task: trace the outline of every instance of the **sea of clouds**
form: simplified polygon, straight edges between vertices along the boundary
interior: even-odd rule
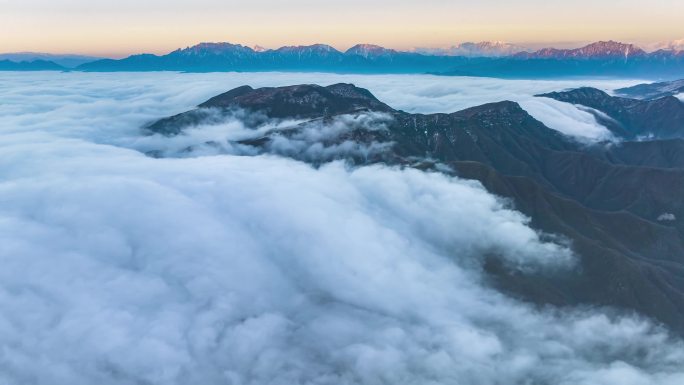
[[[684,380],[684,345],[658,326],[634,316],[610,316],[601,309],[556,309],[531,307],[489,288],[481,272],[484,255],[500,255],[510,269],[562,270],[575,268],[571,246],[552,241],[528,227],[528,219],[474,182],[413,170],[375,166],[354,168],[336,161],[318,168],[280,156],[197,152],[188,157],[152,158],[139,150],[169,146],[173,152],[187,145],[167,138],[143,136],[140,127],[152,120],[187,110],[216,94],[238,85],[271,86],[300,83],[355,82],[395,108],[425,112],[453,110],[508,98],[538,106],[533,116],[555,122],[560,132],[576,120],[585,138],[596,138],[593,122],[580,113],[530,95],[570,87],[574,83],[412,76],[361,76],[322,74],[169,74],[0,73],[0,368],[0,384],[588,384],[681,384]],[[233,121],[216,126],[204,139],[243,134],[246,128]],[[307,132],[304,142],[280,143],[287,151],[303,151],[316,132]],[[608,90],[635,82],[587,82]]]

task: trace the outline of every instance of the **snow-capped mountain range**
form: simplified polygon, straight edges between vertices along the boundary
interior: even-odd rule
[[[448,48],[415,48],[413,51],[417,53],[432,55],[453,56],[476,57],[496,57],[509,56],[527,50],[525,47],[501,41],[495,41],[493,42],[486,41],[477,43],[467,42],[452,46]]]
[[[533,78],[568,76],[613,76],[670,79],[684,77],[684,51],[677,49],[679,43],[675,41],[654,52],[649,52],[635,45],[611,41],[600,41],[575,49],[546,48],[531,52],[511,43],[497,42],[463,43],[444,50],[416,49],[412,51],[400,51],[371,44],[358,44],[343,52],[325,44],[291,46],[269,49],[259,46],[252,48],[244,45],[225,42],[203,43],[173,51],[165,55],[142,54],[120,59],[104,59],[83,63],[74,69],[84,71],[176,71],[199,72],[228,71],[306,71],[372,73],[429,73],[445,75]],[[39,65],[0,60],[0,70],[69,69],[49,61]]]
[[[340,51],[330,45],[322,44],[291,46],[286,46],[274,49],[268,49],[257,45],[253,48],[238,44],[226,43],[202,43],[174,51],[168,55],[195,56],[254,56],[265,55],[273,57],[278,55],[304,57],[330,57],[338,59],[344,56],[358,56],[369,59],[399,55],[444,56],[476,58],[491,58],[508,57],[522,59],[602,59],[619,58],[626,59],[644,57],[665,52],[671,54],[676,55],[680,53],[684,47],[684,39],[661,44],[650,53],[634,44],[623,43],[614,41],[599,41],[579,48],[571,49],[545,48],[533,51],[521,46],[510,43],[498,41],[493,42],[463,43],[447,48],[416,48],[410,51],[400,51],[372,44],[357,44],[345,51]]]
[[[632,44],[628,44],[612,41],[600,41],[580,48],[572,49],[566,49],[546,48],[533,52],[521,52],[512,56],[529,59],[533,58],[574,59],[587,59],[626,58],[624,59],[639,57],[643,57],[648,55],[644,50]]]

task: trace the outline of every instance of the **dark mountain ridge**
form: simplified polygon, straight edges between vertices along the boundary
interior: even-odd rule
[[[665,323],[673,330],[684,334],[684,212],[684,169],[682,165],[682,139],[589,145],[582,144],[547,127],[524,111],[517,103],[506,101],[488,104],[452,113],[412,114],[394,109],[379,101],[368,91],[349,84],[338,84],[325,87],[310,85],[256,89],[244,86],[214,97],[193,110],[155,122],[146,128],[147,132],[168,135],[182,135],[184,130],[197,125],[220,122],[216,112],[229,116],[240,110],[258,118],[245,120],[247,126],[256,128],[270,119],[300,121],[289,126],[264,131],[255,129],[255,136],[238,142],[257,152],[278,154],[317,164],[335,159],[343,159],[358,165],[377,163],[434,170],[480,181],[489,191],[513,199],[516,208],[531,217],[533,227],[546,233],[559,235],[571,241],[572,248],[579,255],[580,265],[576,271],[560,273],[521,272],[505,268],[494,255],[485,266],[491,281],[511,294],[539,304],[572,305],[607,305],[636,311]],[[380,128],[348,121],[346,130],[320,135],[316,143],[319,149],[336,149],[340,144],[350,143],[373,150],[358,152],[320,151],[320,158],[312,158],[307,151],[277,147],[284,140],[299,141],[310,131],[327,132],[327,127],[343,116],[361,116],[365,114],[379,114],[385,117]]]
[[[684,137],[684,102],[673,96],[664,96],[660,98],[651,100],[640,100],[611,96],[605,92],[594,88],[585,87],[568,91],[547,93],[538,96],[552,98],[556,100],[583,106],[599,111],[607,116],[591,111],[599,122],[608,128],[614,133],[626,138],[652,137],[664,139]]]
[[[615,90],[616,94],[619,96],[647,100],[653,100],[668,96],[675,96],[680,94],[684,94],[684,79],[677,80],[666,82],[660,82],[648,84],[642,84],[631,87],[623,88]]]

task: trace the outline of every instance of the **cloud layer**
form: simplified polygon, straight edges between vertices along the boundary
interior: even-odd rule
[[[529,113],[552,128],[569,134],[591,139],[606,133],[588,114],[569,105],[545,98],[534,98],[532,95],[582,86],[592,86],[606,91],[642,83],[638,80],[507,80],[485,78],[445,77],[426,75],[350,75],[306,73],[222,73],[200,74],[149,73],[108,74],[88,73],[78,74],[46,72],[33,74],[25,73],[4,74],[1,87],[7,102],[0,107],[3,114],[19,113],[28,115],[32,110],[39,114],[20,117],[29,120],[45,117],[43,125],[53,131],[57,129],[70,136],[87,135],[97,141],[117,141],[125,134],[136,135],[139,124],[187,110],[215,95],[245,84],[255,87],[311,83],[326,85],[341,82],[349,82],[368,89],[382,101],[397,109],[418,113],[452,112],[486,103],[509,100],[521,103]],[[59,125],[59,120],[76,116],[84,104],[100,114]],[[570,125],[573,120],[579,120],[579,126],[587,129],[580,130]],[[132,98],[135,103],[123,99],[133,94],[140,95]],[[117,114],[105,115],[110,111],[118,111],[117,119],[110,118]],[[117,135],[108,135],[109,130],[117,130]],[[18,105],[32,106],[19,111]],[[64,87],[69,87],[73,92],[66,92]],[[100,98],[103,93],[109,97]]]
[[[435,174],[375,166],[353,169],[336,162],[317,168],[275,156],[197,155],[191,158],[153,159],[135,150],[163,138],[141,138],[139,127],[149,120],[186,109],[217,92],[217,82],[267,84],[268,75],[183,75],[23,74],[0,81],[0,119],[0,324],[0,383],[54,384],[224,384],[533,384],[680,384],[683,380],[684,346],[657,327],[639,318],[612,315],[601,309],[538,309],[508,298],[487,287],[480,272],[483,255],[498,255],[516,269],[574,269],[572,252],[564,246],[547,242],[527,226],[527,219],[476,183]],[[419,84],[422,77],[358,77],[389,94],[394,84],[395,106],[405,93],[404,83]],[[207,136],[240,134],[244,128],[228,122]],[[272,85],[301,82],[309,75],[275,75]],[[317,133],[309,131],[301,140],[305,150]],[[183,147],[171,140],[167,150]]]

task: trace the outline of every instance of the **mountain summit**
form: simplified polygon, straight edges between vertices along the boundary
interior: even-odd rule
[[[366,58],[376,57],[383,56],[390,56],[398,53],[397,51],[390,49],[385,48],[377,45],[369,44],[358,44],[346,50],[345,54],[350,55],[357,55]]]
[[[214,55],[251,54],[255,52],[253,49],[239,44],[235,44],[224,42],[214,43],[208,42],[204,42],[193,46],[174,51],[169,55],[201,56]]]
[[[447,48],[418,48],[414,49],[415,52],[428,55],[456,56],[473,57],[501,57],[508,56],[525,51],[524,47],[509,43],[500,41],[485,41],[477,43],[471,42],[466,42]]]
[[[644,50],[632,44],[628,44],[612,41],[601,41],[576,49],[564,49],[546,48],[530,53],[526,52],[520,53],[514,56],[525,58],[578,59],[602,59],[621,58],[626,59],[646,56],[647,54]]]

